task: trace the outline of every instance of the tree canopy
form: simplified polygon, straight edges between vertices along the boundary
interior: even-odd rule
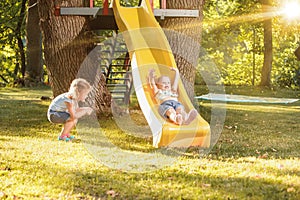
[[[258,1],[238,1],[234,0],[228,1],[216,0],[206,2],[204,10],[204,27],[202,45],[207,52],[209,57],[213,59],[221,73],[223,83],[230,85],[258,85],[260,81],[262,68],[264,59],[263,54],[264,48],[264,30],[262,24],[266,14],[260,12],[262,4]],[[293,22],[285,20],[282,16],[277,14],[281,8],[281,5],[274,1],[272,5],[273,12],[272,16],[273,38],[273,66],[271,80],[272,85],[276,86],[285,87],[299,88],[299,63],[293,53],[300,43],[299,36],[299,25],[296,20]]]

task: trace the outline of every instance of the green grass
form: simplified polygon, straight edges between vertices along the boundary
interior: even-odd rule
[[[142,173],[133,173],[110,168],[95,159],[95,156],[88,151],[84,143],[67,143],[57,141],[57,135],[61,127],[47,122],[46,113],[50,101],[40,101],[41,96],[50,96],[51,92],[48,88],[26,89],[0,88],[0,199],[223,199],[279,199],[300,199],[300,126],[299,122],[300,114],[300,101],[292,104],[246,104],[230,103],[226,105],[227,112],[222,134],[218,142],[210,153],[200,158],[197,150],[191,148],[174,163],[161,169]],[[100,122],[101,130],[111,143],[129,152],[151,152],[155,150],[151,145],[151,137],[140,138],[134,134],[141,129],[124,131],[119,129],[113,118],[101,117]],[[292,98],[299,98],[299,91],[294,91],[277,89],[273,90],[251,87],[226,87],[227,93]],[[211,103],[207,101],[201,103],[200,111],[206,119],[210,118]],[[140,112],[134,112],[130,115],[139,125],[144,126],[143,117]],[[97,145],[104,148],[109,148],[99,141]],[[204,94],[205,88],[198,88],[199,93]],[[83,140],[88,135],[78,134]],[[116,151],[115,156],[113,152],[108,157],[118,156]],[[127,156],[120,159],[126,162]],[[159,166],[158,162],[151,167]]]

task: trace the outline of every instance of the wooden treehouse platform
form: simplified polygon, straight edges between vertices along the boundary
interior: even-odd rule
[[[56,15],[83,16],[91,16],[94,18],[90,22],[90,26],[92,30],[118,30],[118,29],[113,12],[112,8],[109,7],[108,0],[103,0],[103,7],[94,7],[93,0],[90,0],[89,7],[60,7],[58,4],[55,8]],[[163,21],[166,17],[199,17],[199,10],[191,10],[183,9],[185,10],[175,9],[166,9],[166,0],[161,0],[160,5],[162,6],[159,9],[153,8],[153,12],[155,17]],[[150,0],[151,5],[153,5],[153,0]]]

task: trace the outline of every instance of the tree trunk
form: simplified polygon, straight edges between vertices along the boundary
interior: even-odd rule
[[[184,9],[199,10],[199,17],[178,17],[166,18],[160,21],[161,26],[165,29],[166,35],[170,44],[172,50],[185,87],[188,94],[192,102],[194,101],[194,87],[196,67],[197,67],[200,50],[201,34],[202,29],[203,11],[202,13],[203,8],[204,0],[167,0],[167,9]]]
[[[25,76],[25,85],[28,86],[34,84],[34,85],[38,83],[42,82],[43,70],[42,55],[41,32],[39,28],[39,17],[38,13],[37,0],[29,0],[28,5],[28,10],[26,27],[27,41],[27,64]]]
[[[21,63],[21,71],[22,77],[23,79],[25,75],[26,65],[26,58],[25,54],[24,45],[22,39],[22,28],[24,20],[25,15],[25,11],[26,5],[27,0],[22,0],[20,15],[19,14],[17,26],[15,32],[16,37],[19,50],[19,54]]]
[[[94,46],[93,35],[88,26],[88,18],[81,16],[54,16],[54,6],[67,7],[82,7],[84,1],[80,0],[72,0],[68,1],[58,0],[54,1],[46,0],[38,0],[38,5],[40,20],[40,25],[43,35],[44,55],[50,82],[54,97],[64,92],[68,91],[71,81],[76,78],[79,77],[87,79],[93,86],[92,94],[97,95],[87,101],[93,104],[100,113],[109,110],[111,101],[111,96],[105,85],[102,75],[101,77],[96,64],[94,59],[90,63],[88,55]]]
[[[265,86],[270,87],[271,85],[271,80],[272,62],[273,58],[272,47],[272,19],[270,18],[271,19],[267,19],[263,22],[264,34],[264,60],[261,75],[261,79],[260,86]],[[264,13],[267,13],[271,11],[267,8],[271,6],[271,0],[262,0],[263,6],[262,4],[262,9]]]

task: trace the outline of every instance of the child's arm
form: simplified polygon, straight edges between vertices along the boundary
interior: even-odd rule
[[[171,70],[174,71],[175,71],[176,75],[175,73],[174,83],[173,81],[172,90],[175,92],[179,92],[177,91],[178,89],[178,85],[180,76],[179,71],[177,68],[172,67]]]
[[[70,120],[75,120],[76,118],[74,108],[73,103],[69,102],[65,102],[65,103],[67,107],[67,109],[70,115]]]
[[[89,107],[80,107],[75,109],[73,103],[67,102],[65,102],[67,106],[68,111],[70,114],[70,120],[73,120],[81,118],[83,116],[88,114],[89,116],[93,111],[93,109]]]
[[[158,91],[158,89],[155,82],[155,77],[154,73],[155,71],[154,69],[150,69],[149,72],[148,78],[148,82],[150,85],[155,95]]]
[[[85,115],[90,115],[93,111],[93,109],[89,107],[80,107],[76,109],[76,114],[75,114],[77,119],[78,119],[84,116]]]

